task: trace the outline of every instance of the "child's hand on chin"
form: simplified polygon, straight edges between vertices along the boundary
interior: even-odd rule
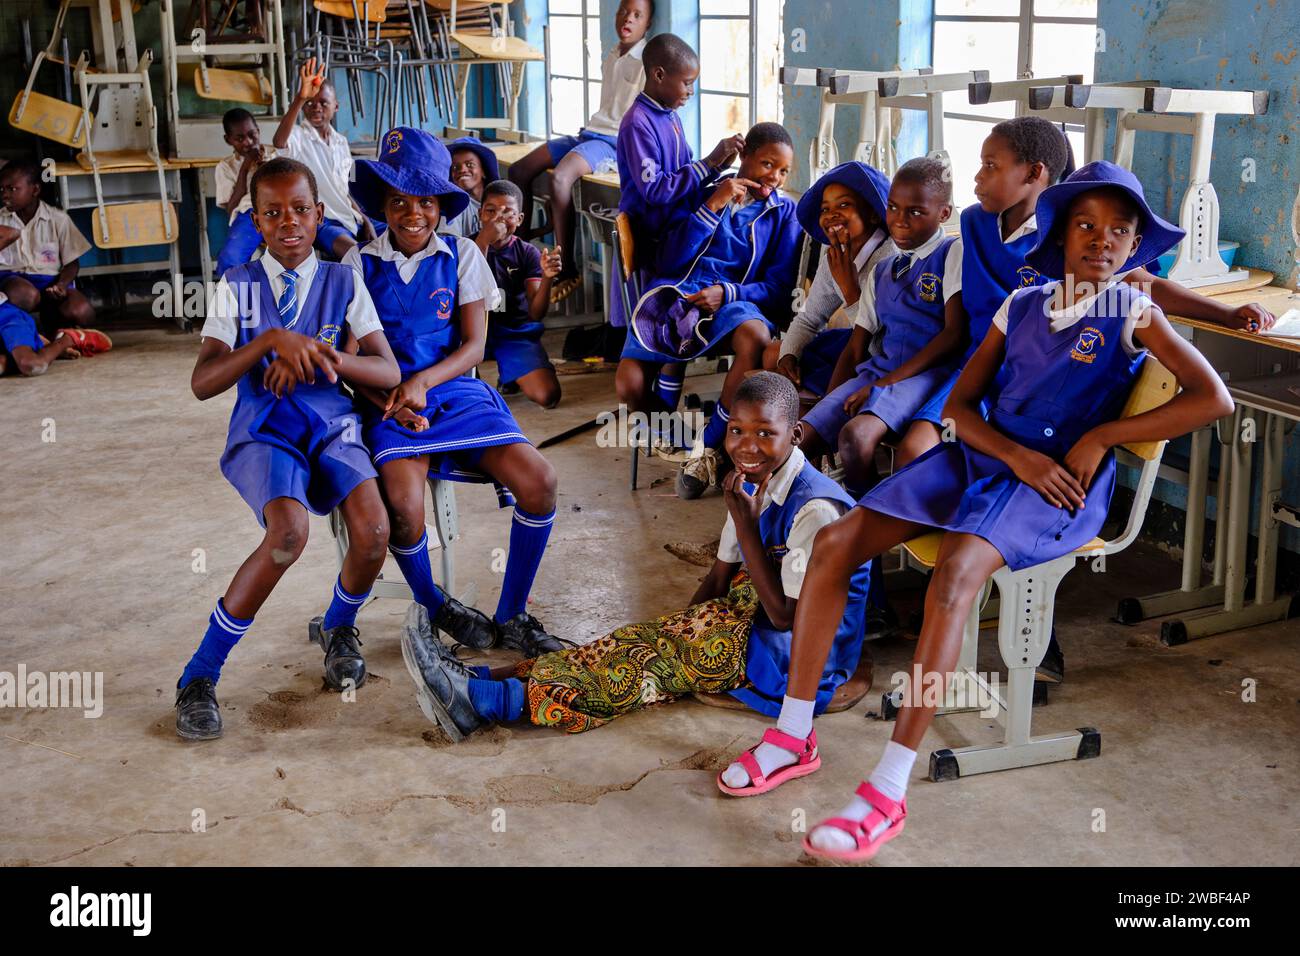
[[[747,474],[734,469],[724,479],[722,486],[725,502],[734,522],[739,526],[742,522],[748,525],[756,525],[760,514],[762,497],[771,475],[767,474],[752,495],[742,485],[749,480]]]

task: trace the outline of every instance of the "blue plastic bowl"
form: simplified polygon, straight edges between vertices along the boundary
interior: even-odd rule
[[[1240,243],[1221,239],[1218,244],[1218,250],[1221,257],[1229,269],[1233,267]],[[1178,249],[1176,247],[1158,258],[1156,268],[1151,271],[1160,276],[1167,276],[1176,258]]]

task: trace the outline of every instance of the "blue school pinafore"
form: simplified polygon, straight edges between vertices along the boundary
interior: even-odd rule
[[[364,398],[357,399],[364,422],[364,436],[377,467],[387,460],[430,455],[430,473],[439,477],[465,481],[484,481],[488,478],[476,469],[479,451],[487,447],[527,441],[501,397],[483,381],[462,374],[428,390],[422,415],[429,420],[429,429],[415,433],[391,419],[382,420],[382,410]],[[371,295],[404,379],[440,362],[461,345],[457,314],[457,244],[448,242],[449,254],[441,253],[422,259],[410,283],[402,282],[396,263],[367,253],[360,256],[365,284]]]
[[[867,360],[857,366],[856,375],[829,393],[804,418],[824,441],[833,445],[849,416],[843,411],[843,404],[855,391],[897,369],[924,348],[944,327],[946,303],[943,288],[945,259],[956,237],[946,237],[924,258],[913,259],[909,269],[896,279],[893,274],[896,256],[878,263],[873,280],[876,285],[876,310],[880,325]],[[952,373],[956,362],[947,361],[885,388],[873,388],[857,414],[873,413],[893,431],[899,433]]]
[[[929,421],[942,429],[943,408],[965,364],[984,339],[994,316],[1008,296],[1017,289],[1042,285],[1050,280],[1025,262],[1027,254],[1034,249],[1040,238],[1038,231],[1031,231],[1005,244],[1001,238],[1000,215],[984,211],[979,205],[971,205],[961,213],[962,259],[962,292],[963,306],[969,318],[969,345],[958,368],[915,416],[915,420]]]
[[[1122,282],[1113,283],[1094,300],[1083,317],[1066,329],[1052,333],[1047,310],[1059,283],[1016,292],[1009,306],[1005,359],[1006,380],[989,415],[989,423],[1018,443],[1060,461],[1088,430],[1118,418],[1147,353],[1129,356],[1120,342],[1128,313],[1141,294]],[[1013,571],[1032,566],[1075,551],[1096,536],[1105,520],[1115,481],[1115,456],[1108,451],[1093,478],[1084,509],[1073,513],[1047,503],[1038,492],[1021,482],[1006,463],[957,441],[940,443],[867,493],[857,504],[872,510],[942,529],[978,535],[993,544]]]
[[[746,676],[750,685],[728,692],[748,706],[769,716],[778,717],[788,681],[792,632],[775,628],[760,603],[755,614],[746,653]],[[823,713],[837,689],[855,672],[861,655],[870,564],[869,560],[856,570],[850,580],[846,609],[831,646],[815,698],[815,713]],[[782,505],[770,504],[759,516],[760,535],[768,555],[777,560],[808,560],[810,556],[789,556],[786,544],[797,513],[811,500],[821,498],[852,505],[852,500],[837,483],[822,473],[808,461],[792,484]]]
[[[269,354],[240,378],[220,469],[265,526],[263,511],[268,502],[281,496],[297,500],[316,515],[327,514],[364,480],[376,477],[350,398],[318,372],[315,384],[299,383],[291,394],[278,399],[261,383],[272,358]],[[351,270],[338,264],[321,262],[291,330],[339,346],[355,286]],[[237,330],[236,348],[247,344],[259,335],[282,325],[268,277],[260,261],[232,267],[224,276],[238,300],[242,319]]]

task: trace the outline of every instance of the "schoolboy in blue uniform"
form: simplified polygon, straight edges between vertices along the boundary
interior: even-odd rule
[[[651,386],[663,364],[676,365],[716,348],[726,348],[735,355],[714,412],[677,478],[677,492],[681,498],[697,498],[728,471],[722,447],[730,402],[747,373],[759,369],[776,320],[790,311],[800,237],[794,203],[780,193],[794,160],[789,134],[777,123],[759,123],[744,138],[739,174],[695,188],[691,212],[682,214],[665,237],[659,263],[659,277],[648,282],[634,312],[619,366],[620,396],[634,409],[652,408],[656,400]],[[641,383],[641,394],[627,397],[625,390],[633,378]]]
[[[991,574],[1002,566],[1019,570],[1070,553],[1095,535],[1105,521],[1115,478],[1114,446],[1133,441],[1167,440],[1231,413],[1232,398],[1205,359],[1173,329],[1161,310],[1143,293],[1119,280],[1117,274],[1152,260],[1178,242],[1183,232],[1153,215],[1133,174],[1108,162],[1094,162],[1042,193],[1035,209],[1041,236],[1027,262],[1053,283],[1015,291],[1003,304],[978,350],[967,365],[944,410],[956,423],[959,440],[940,444],[869,491],[852,511],[824,532],[804,585],[810,597],[796,613],[790,696],[806,702],[815,688],[808,669],[819,665],[834,630],[851,568],[932,527],[945,530],[914,663],[923,675],[949,675],[955,667],[969,610]],[[840,814],[813,828],[803,843],[806,853],[840,860],[865,861],[901,832],[907,813],[905,793],[917,749],[935,711],[905,701],[882,760]],[[1176,376],[1182,391],[1158,409],[1117,420],[1148,350]],[[762,773],[794,762],[796,755],[776,748],[757,756]],[[1001,389],[990,391],[1002,365],[1008,367]],[[986,395],[994,403],[987,422],[979,406]]]
[[[499,392],[509,394],[520,391],[533,402],[547,409],[559,404],[561,389],[556,372],[541,342],[553,282],[561,268],[561,252],[557,249],[544,252],[515,234],[523,222],[523,192],[510,180],[497,180],[484,188],[479,231],[471,237],[485,258],[496,280],[499,300],[490,312],[485,357],[498,363]]]
[[[481,648],[499,644],[531,656],[563,648],[525,608],[555,517],[556,481],[554,470],[525,437],[497,391],[468,373],[482,360],[487,331],[486,307],[495,293],[495,284],[480,251],[470,239],[436,235],[442,214],[457,215],[469,198],[449,181],[450,157],[445,146],[425,131],[399,126],[383,136],[380,159],[359,161],[351,192],[366,215],[387,220],[383,235],[345,257],[369,288],[401,369],[401,384],[393,389],[359,389],[365,439],[371,450],[393,525],[391,549],[417,601],[425,607],[433,624],[465,645]],[[449,598],[432,580],[424,515],[425,487],[429,474],[460,481],[496,481],[516,498],[504,581],[494,619]]]
[[[235,108],[224,114],[222,122],[225,141],[234,151],[214,168],[215,202],[229,214],[227,235],[218,256],[216,268],[218,278],[232,266],[249,262],[261,243],[261,237],[252,219],[251,200],[248,184],[252,175],[261,164],[275,157],[277,151],[261,144],[259,127],[253,115],[245,109]]]
[[[961,243],[958,237],[945,235],[942,225],[951,215],[950,170],[940,159],[913,159],[899,169],[890,187],[886,219],[897,254],[878,264],[857,305],[854,331],[841,359],[842,367],[855,367],[855,375],[830,391],[803,419],[810,431],[802,447],[811,454],[838,447],[845,470],[845,484],[851,494],[860,495],[872,478],[875,449],[886,434],[903,432],[916,412],[951,373],[962,343],[966,321],[962,305]]]
[[[303,550],[308,535],[308,512],[324,515],[338,506],[348,530],[349,548],[317,638],[325,648],[325,681],[336,690],[360,686],[367,676],[357,645],[356,615],[383,564],[389,524],[357,416],[338,382],[345,379],[356,387],[394,388],[400,372],[365,287],[348,267],[319,261],[312,249],[323,210],[310,169],[295,161],[279,157],[260,167],[251,180],[254,219],[268,250],[257,262],[233,267],[217,283],[190,384],[200,401],[239,387],[220,468],[266,529],[262,543],[242,565],[210,617],[207,633],[177,683],[177,732],[188,740],[220,737],[223,725],[214,689],[227,655],[249,628],[265,599]],[[361,354],[346,354],[339,349],[345,335],[356,337]]]
[[[12,364],[15,371],[24,376],[34,376],[44,374],[48,369],[51,362],[77,349],[71,337],[60,336],[47,343],[40,337],[35,319],[27,312],[10,303],[4,293],[0,293],[0,375],[4,374]]]

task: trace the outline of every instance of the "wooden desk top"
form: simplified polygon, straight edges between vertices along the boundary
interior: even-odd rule
[[[196,160],[164,158],[162,162],[164,170],[180,170],[203,166],[215,166],[220,160]],[[92,170],[82,166],[77,161],[63,161],[55,163],[54,167],[56,176],[87,176],[92,174]],[[124,173],[155,172],[157,168],[151,163],[126,166],[107,166],[100,169],[101,175]]]
[[[1257,302],[1272,312],[1275,316],[1279,316],[1291,309],[1300,308],[1300,294],[1283,286],[1268,285],[1248,290],[1227,292],[1214,297],[1224,304],[1237,306],[1253,302]],[[1227,328],[1218,324],[1170,314],[1171,321],[1202,331],[1238,339],[1256,344],[1289,351],[1300,352],[1300,340],[1265,336]]]
[[[508,165],[523,158],[536,149],[542,142],[537,141],[526,143],[487,143],[495,154],[499,162]]]

